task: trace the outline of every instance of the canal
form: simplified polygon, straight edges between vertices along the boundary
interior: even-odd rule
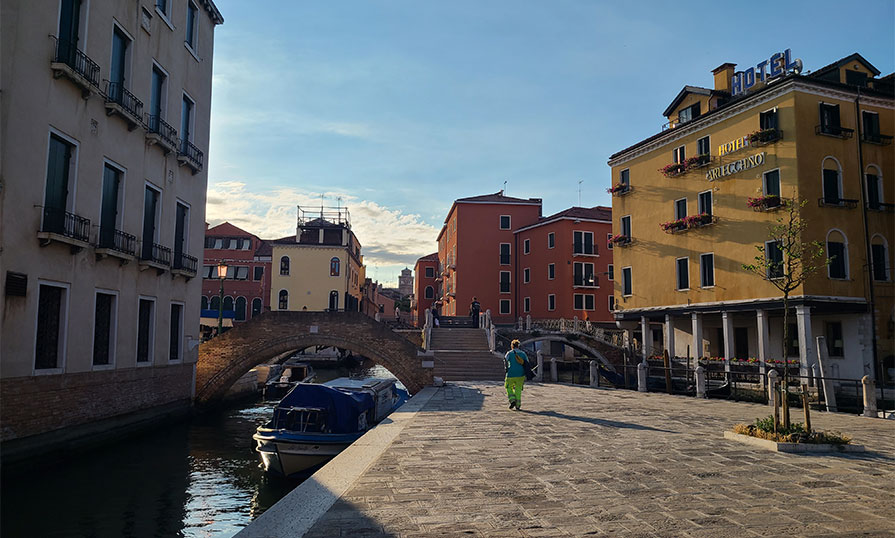
[[[216,412],[200,416],[105,446],[60,462],[48,462],[39,470],[21,474],[6,474],[0,483],[0,533],[4,537],[230,537],[302,482],[265,475],[260,467],[252,436],[257,426],[269,420],[275,404],[255,398]],[[386,370],[368,362],[356,369],[317,368],[319,382],[350,374],[374,375],[378,377],[394,377]]]

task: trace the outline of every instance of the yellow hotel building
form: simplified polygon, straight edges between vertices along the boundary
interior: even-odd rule
[[[891,382],[895,372],[892,249],[895,236],[893,146],[893,75],[884,76],[858,53],[809,73],[801,73],[801,64],[788,51],[777,53],[743,72],[727,62],[714,70],[714,89],[685,86],[663,113],[668,122],[662,131],[610,156],[612,175],[616,321],[620,327],[639,332],[644,357],[667,349],[673,356],[783,359],[783,295],[768,281],[741,268],[759,254],[755,247],[768,241],[768,227],[787,212],[779,200],[796,197],[807,202],[800,213],[807,224],[802,241],[820,241],[832,261],[791,294],[790,341],[786,347],[787,359],[799,359],[804,375],[817,358],[816,337],[824,335],[833,377],[857,379],[866,374]],[[779,253],[769,244],[771,257]]]
[[[297,234],[272,241],[271,309],[283,311],[325,311],[359,311],[365,274],[360,243],[351,229],[349,210],[343,207],[306,209],[298,207]]]

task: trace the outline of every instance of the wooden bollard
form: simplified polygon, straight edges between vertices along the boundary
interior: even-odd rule
[[[811,427],[810,414],[810,410],[808,394],[808,385],[804,383],[802,385],[802,402],[804,411],[805,421],[805,427],[807,432],[809,433],[812,431]]]
[[[672,394],[672,379],[670,365],[670,359],[669,354],[667,349],[663,351],[663,361],[665,370],[665,374],[666,388],[668,394]]]

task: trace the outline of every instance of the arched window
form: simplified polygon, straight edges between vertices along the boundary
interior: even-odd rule
[[[842,196],[841,172],[841,168],[837,160],[832,157],[826,157],[823,162],[822,171],[822,181],[823,203],[827,205],[840,205]]]
[[[220,308],[220,300],[219,296],[212,296],[210,303],[210,309],[213,310],[219,310]]]
[[[871,256],[872,276],[875,281],[888,281],[890,278],[890,269],[888,248],[886,238],[876,233],[871,239]]]
[[[206,296],[202,296],[201,299],[201,309],[203,310],[207,310],[208,308],[208,299]]]
[[[330,259],[330,276],[340,276],[340,260],[337,256]]]
[[[224,298],[223,305],[223,310],[228,310],[230,311],[234,310],[234,302],[232,297],[228,296]]]
[[[290,260],[288,256],[282,256],[280,260],[280,276],[289,276],[290,272]]]
[[[288,310],[288,292],[285,290],[280,290],[279,295],[278,310]]]
[[[235,319],[238,321],[246,321],[246,313],[247,301],[245,297],[238,297],[235,302]]]
[[[434,288],[431,286],[427,286],[425,289],[425,298],[428,299],[433,299],[434,297]]]
[[[329,304],[329,311],[339,311],[339,292],[335,290],[330,291]]]
[[[848,253],[847,240],[842,232],[834,229],[827,234],[826,243],[827,256],[829,260],[828,271],[829,278],[834,279],[848,279]]]
[[[880,168],[875,165],[868,165],[866,171],[867,205],[870,210],[881,210],[881,205],[884,201],[883,182],[882,174]]]
[[[253,319],[257,315],[259,315],[262,311],[263,306],[261,298],[254,298],[252,302],[252,308],[251,315]]]

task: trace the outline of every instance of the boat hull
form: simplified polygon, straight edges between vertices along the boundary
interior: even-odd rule
[[[258,442],[257,450],[261,456],[264,469],[268,472],[288,477],[296,475],[326,462],[337,455],[355,441],[360,435],[345,436],[329,441],[318,439],[304,441],[293,439],[278,439],[274,436],[257,434],[252,437]]]

